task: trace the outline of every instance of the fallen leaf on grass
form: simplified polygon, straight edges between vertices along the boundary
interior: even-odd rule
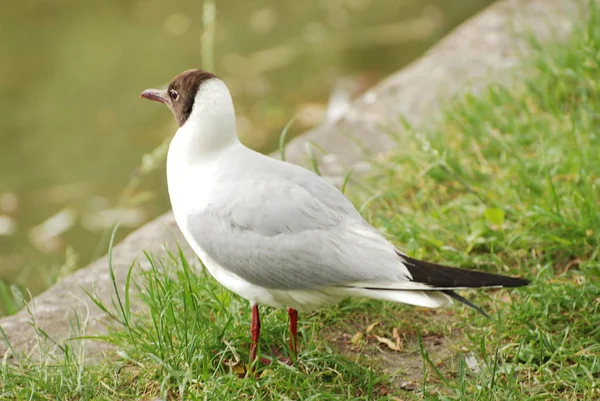
[[[367,335],[368,334],[380,323],[378,322],[374,322],[376,323],[373,323],[367,327],[365,331],[366,331]]]
[[[404,381],[398,386],[402,389],[406,391],[413,391],[416,389],[416,385],[414,382],[410,381]]]
[[[396,347],[399,349],[401,349],[403,340],[401,337],[397,328],[393,328],[392,335],[392,336],[395,340]]]
[[[244,365],[238,364],[239,365],[235,365],[231,366],[231,372],[241,377],[244,376],[249,369],[249,365],[248,367]]]
[[[234,360],[223,360],[225,361],[223,363],[227,366],[233,367],[234,369],[233,370],[235,371],[235,367],[237,367],[240,363],[241,358],[237,352],[233,347],[230,342],[226,341],[228,340],[223,340],[224,343],[229,350],[232,354],[234,358]],[[234,373],[238,373],[240,372],[236,372]]]
[[[390,349],[394,351],[401,351],[401,347],[400,347],[393,341],[387,338],[375,335],[374,336],[380,343],[384,344]]]
[[[580,258],[575,258],[567,263],[563,269],[561,274],[565,274],[569,271],[571,267],[576,266],[578,266],[586,261]]]
[[[364,339],[364,337],[363,333],[359,331],[354,335],[350,341],[352,345],[358,345],[362,343]]]
[[[476,358],[474,354],[472,352],[468,355],[464,357],[465,363],[468,368],[475,373],[479,373],[481,369],[480,368],[479,363]]]

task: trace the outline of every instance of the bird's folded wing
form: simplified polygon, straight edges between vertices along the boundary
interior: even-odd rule
[[[334,188],[325,183],[321,188],[307,188],[293,181],[276,177],[259,177],[228,179],[212,191],[209,206],[204,210],[190,216],[186,225],[196,242],[211,258],[225,269],[256,285],[274,289],[308,289],[360,282],[381,281],[408,281],[409,275],[391,244],[363,220],[346,198]]]

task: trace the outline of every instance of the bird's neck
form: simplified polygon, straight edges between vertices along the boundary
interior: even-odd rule
[[[192,111],[187,121],[179,128],[172,141],[169,153],[173,153],[173,156],[183,159],[187,163],[193,164],[206,161],[216,156],[222,151],[239,143],[237,135],[235,113],[231,95],[223,82],[218,79],[212,79],[202,85],[196,97]]]

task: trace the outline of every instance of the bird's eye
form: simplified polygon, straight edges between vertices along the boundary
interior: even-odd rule
[[[179,96],[178,92],[173,89],[169,90],[169,97],[172,99],[170,100],[177,101],[179,97]]]

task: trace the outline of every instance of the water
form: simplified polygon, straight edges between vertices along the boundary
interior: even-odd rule
[[[19,2],[4,2],[0,8],[0,272],[0,281],[15,283],[37,295],[58,277],[84,265],[106,252],[106,231],[116,219],[122,222],[121,236],[168,209],[163,167],[138,176],[131,186],[133,173],[138,171],[143,155],[153,151],[176,127],[168,110],[137,98],[142,89],[165,84],[180,71],[201,66],[202,1],[124,0],[84,1],[62,0],[27,0]],[[218,0],[214,59],[216,73],[226,80],[234,95],[244,141],[259,150],[270,151],[283,126],[298,112],[303,116],[293,128],[297,134],[320,120],[331,88],[340,77],[350,77],[356,87],[364,89],[414,59],[451,29],[492,1],[488,0],[368,0],[250,1]]]

